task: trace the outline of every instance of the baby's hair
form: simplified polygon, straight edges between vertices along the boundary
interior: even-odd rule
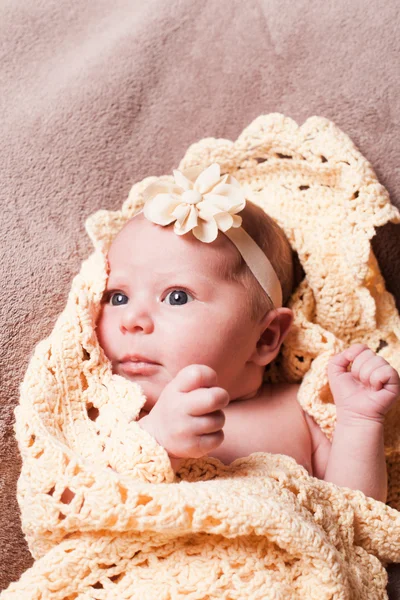
[[[281,283],[283,298],[283,306],[287,303],[292,292],[294,280],[293,252],[284,232],[274,220],[265,213],[263,209],[246,199],[246,206],[240,213],[242,220],[242,226],[263,251],[271,263]],[[243,259],[239,252],[237,252],[237,263],[232,267],[232,263],[224,265],[222,276],[241,282],[252,293],[249,307],[251,318],[256,320],[268,311],[272,309],[273,305]]]

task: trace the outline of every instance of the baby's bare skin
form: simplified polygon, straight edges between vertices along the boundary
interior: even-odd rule
[[[359,489],[369,496],[386,502],[387,478],[384,445],[384,425],[385,415],[398,397],[400,389],[399,375],[385,360],[363,344],[356,344],[329,359],[328,377],[337,412],[337,418],[332,444],[312,418],[302,410],[297,401],[298,385],[282,384],[262,385],[256,393],[241,399],[229,401],[229,396],[223,388],[215,387],[217,373],[205,366],[197,365],[186,368],[168,385],[151,411],[140,419],[140,425],[168,450],[174,470],[179,470],[182,460],[206,455],[217,458],[226,464],[257,451],[290,455],[312,475],[342,486]],[[203,450],[210,432],[213,436],[211,450]],[[168,410],[171,406],[175,418],[171,421]]]
[[[298,384],[281,383],[272,385],[264,384],[253,398],[233,400],[224,408],[225,422],[223,429],[224,439],[220,446],[209,452],[207,456],[216,458],[227,465],[231,463],[238,458],[245,457],[255,452],[263,452],[288,455],[294,458],[297,463],[305,467],[309,474],[313,476],[312,457],[312,436],[308,423],[310,419],[304,412],[297,400]],[[178,469],[182,461],[172,460],[174,468]],[[140,414],[140,420],[150,413],[142,410]]]
[[[234,267],[236,249],[226,236],[221,235],[211,244],[198,243],[193,237],[179,236],[138,216],[126,225],[114,240],[108,253],[109,275],[96,329],[99,342],[112,365],[113,372],[140,384],[146,400],[138,422],[167,450],[175,471],[182,459],[213,455],[226,464],[257,451],[290,455],[312,475],[338,485],[363,491],[367,495],[385,502],[387,483],[383,435],[384,417],[399,395],[400,386],[398,373],[383,359],[363,344],[357,344],[330,358],[328,366],[328,377],[337,415],[336,427],[331,444],[313,419],[302,410],[297,400],[298,385],[262,385],[265,366],[275,360],[293,321],[293,312],[287,307],[273,308],[254,318],[249,311],[250,293],[246,285],[228,276]]]
[[[224,439],[223,444],[207,455],[217,458],[225,464],[229,464],[238,458],[247,456],[254,452],[264,452],[289,455],[295,459],[297,463],[305,467],[309,473],[313,476],[312,461],[312,443],[311,436],[304,412],[297,400],[298,384],[276,384],[272,385],[264,384],[257,395],[252,399],[233,401],[224,410],[226,419],[224,429]]]

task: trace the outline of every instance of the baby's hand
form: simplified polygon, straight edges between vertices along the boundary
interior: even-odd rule
[[[140,423],[167,451],[171,458],[198,458],[208,453],[219,446],[224,441],[224,434],[222,430],[225,423],[225,416],[222,410],[228,405],[230,399],[227,391],[219,387],[215,387],[217,380],[216,372],[211,368],[205,365],[191,365],[182,369],[164,389],[155,405],[149,414],[141,419]]]
[[[377,355],[364,344],[355,344],[330,359],[328,366],[328,378],[336,407],[338,420],[348,418],[368,419],[383,422],[385,415],[395,402],[400,393],[400,381],[398,372],[388,364],[386,360]],[[350,364],[352,369],[347,370]]]

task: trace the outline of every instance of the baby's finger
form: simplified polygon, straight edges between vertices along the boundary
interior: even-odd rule
[[[355,361],[357,357],[358,357],[365,352],[370,350],[368,346],[366,344],[362,343],[356,343],[347,348],[342,352],[350,362],[351,362]]]
[[[385,360],[381,357],[378,357],[372,350],[366,347],[363,351],[356,356],[353,361],[351,367],[351,372],[358,378],[360,378],[360,373],[362,366],[372,359],[383,361]]]
[[[214,369],[206,365],[197,364],[193,364],[185,367],[178,372],[173,381],[177,390],[181,392],[189,392],[201,388],[208,388],[217,385],[217,374]]]
[[[399,376],[396,370],[386,363],[385,365],[378,368],[371,374],[370,381],[370,386],[374,389],[379,390],[383,387],[392,388],[395,393],[396,391],[395,387],[399,388]]]
[[[344,373],[346,373],[349,366],[352,362],[360,353],[365,351],[368,347],[364,344],[356,344],[339,353],[330,357],[328,365],[328,372],[329,376],[338,376]]]
[[[224,433],[221,429],[219,432],[213,433],[197,436],[197,447],[196,449],[198,457],[200,457],[210,452],[220,446],[224,440]]]
[[[225,414],[221,409],[212,413],[206,415],[195,417],[191,419],[190,428],[191,432],[196,435],[201,435],[205,434],[212,433],[222,430],[225,424]]]
[[[385,366],[388,366],[388,364],[383,358],[376,355],[373,352],[371,357],[367,352],[367,356],[362,363],[358,363],[354,362],[351,369],[352,374],[355,375],[364,386],[369,386],[372,374],[378,369]]]
[[[205,415],[224,408],[229,404],[230,398],[229,394],[225,389],[217,387],[211,387],[213,388],[195,390],[189,394],[187,399],[188,405],[188,414],[196,417]]]

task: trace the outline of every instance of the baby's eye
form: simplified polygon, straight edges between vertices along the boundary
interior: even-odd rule
[[[120,301],[120,298],[126,298],[128,297],[124,294],[119,292],[114,292],[116,293],[109,293],[107,298],[107,302],[113,306],[119,306],[125,304],[124,302]],[[117,298],[116,302],[113,302],[113,298]]]
[[[177,289],[168,293],[165,299],[170,298],[170,302],[167,301],[167,304],[171,305],[183,305],[187,303],[188,301],[188,297],[191,297],[193,301],[195,299],[194,298],[184,290],[178,289]]]

